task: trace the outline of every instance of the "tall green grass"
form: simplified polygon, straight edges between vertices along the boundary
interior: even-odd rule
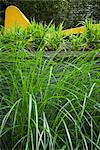
[[[0,71],[0,88],[1,108],[0,106],[1,122],[0,134],[1,140],[1,149],[8,149],[16,150],[14,149],[23,150],[21,149],[30,150],[77,150],[81,149],[86,150],[100,150],[100,124],[99,122],[100,118],[100,114],[99,87],[100,83],[99,76],[100,76],[98,64],[100,59],[96,59],[96,53],[100,50],[91,51],[76,58],[71,57],[67,59],[63,56],[58,58],[57,55],[62,49],[58,47],[56,53],[50,57],[46,57],[43,52],[45,48],[44,36],[45,32],[40,25],[37,29],[40,27],[43,32],[43,35],[40,34],[41,38],[37,38],[38,43],[37,46],[38,51],[34,52],[30,52],[27,48],[27,43],[29,39],[31,43],[34,42],[35,33],[28,29],[24,33],[19,29],[12,33],[3,34],[1,31],[0,42]],[[45,30],[51,30],[49,26],[45,26]],[[34,21],[32,26],[35,24]]]

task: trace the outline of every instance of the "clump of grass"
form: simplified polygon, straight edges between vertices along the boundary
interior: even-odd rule
[[[87,17],[83,25],[84,25],[85,29],[85,32],[81,33],[83,34],[77,35],[71,35],[69,38],[69,39],[71,46],[71,50],[75,50],[73,51],[77,50],[80,51],[84,50],[88,51],[87,50],[99,49],[100,47],[100,32],[99,28],[100,28],[98,25],[97,27],[93,25],[92,20],[93,19],[88,19],[88,17]]]
[[[86,32],[84,33],[83,34],[84,39],[86,47],[86,49],[99,48],[100,48],[100,30],[98,30],[100,27],[95,27],[92,22],[92,19],[88,20],[90,19],[87,18],[84,25],[86,29]]]
[[[71,35],[69,38],[71,49],[73,51],[79,51],[83,49],[81,48],[84,48],[83,38],[82,34],[80,35]]]
[[[97,65],[99,61],[98,59],[95,59],[97,51],[92,51],[85,54],[81,55],[75,59],[71,57],[72,58],[67,59],[63,57],[58,58],[57,54],[60,50],[58,49],[56,53],[52,57],[47,57],[43,54],[43,50],[45,46],[45,38],[46,30],[51,32],[51,29],[49,27],[40,25],[41,31],[43,33],[40,38],[41,39],[38,44],[38,50],[35,54],[27,50],[28,43],[36,40],[34,36],[36,30],[31,33],[32,28],[30,27],[23,33],[20,28],[14,32],[7,34],[3,34],[1,31],[0,42],[0,49],[1,47],[0,56],[0,71],[0,90],[1,106],[0,110],[1,116],[1,126],[0,130],[1,142],[1,149],[20,149],[18,150],[24,149],[41,150],[39,149],[47,150],[56,150],[60,149],[62,150],[66,149],[70,150],[77,149],[87,149],[85,150],[94,149],[100,149],[99,140],[100,142],[99,123],[99,89],[99,69]],[[31,27],[36,26],[34,22]],[[61,32],[61,25],[58,31]],[[53,25],[53,29],[55,30]]]

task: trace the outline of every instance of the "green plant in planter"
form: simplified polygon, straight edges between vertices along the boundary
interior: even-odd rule
[[[74,51],[78,51],[82,50],[83,46],[83,36],[81,35],[73,35],[69,37],[70,44],[71,46],[71,50]]]
[[[41,23],[37,23],[33,20],[26,30],[22,31],[22,30],[20,27],[19,29],[15,28],[15,30],[13,33],[11,32],[3,34],[3,31],[2,33],[3,35],[1,40],[4,44],[4,47],[7,46],[7,48],[8,50],[15,46],[17,43],[18,48],[16,49],[20,49],[22,44],[24,49],[31,51],[35,51],[39,50],[41,46],[42,46],[44,50],[57,50],[60,46],[60,49],[66,49],[74,51],[85,50],[89,50],[96,49],[100,48],[100,31],[95,28],[92,23],[92,21],[87,18],[84,27],[85,25],[86,30],[85,32],[79,35],[74,35],[68,36],[68,38],[69,39],[65,40],[65,36],[63,30],[63,23],[58,26],[60,27],[55,28],[55,25],[52,24],[52,20],[49,24],[49,25],[44,24],[44,25]],[[8,47],[7,44],[4,43],[8,43]]]
[[[96,29],[100,26],[97,26],[97,27],[93,25],[92,20],[91,18],[90,20],[87,18],[84,24],[83,24],[85,28],[85,32],[84,32],[81,34],[77,35],[73,35],[69,36],[69,40],[71,47],[72,52],[73,50],[76,51],[74,50],[78,51],[83,50],[88,50],[99,49],[100,47],[100,30]]]
[[[88,17],[87,17],[84,25],[86,29],[86,30],[83,34],[83,42],[85,42],[85,49],[88,49],[86,50],[95,48],[99,47],[100,49],[100,45],[97,44],[100,43],[100,30],[96,30],[98,29],[93,25],[92,20],[93,19],[88,19]]]
[[[47,30],[46,35],[44,39],[45,43],[45,48],[48,50],[57,50],[60,45],[64,40],[64,35],[62,31],[63,27],[63,26],[61,23],[60,26],[57,28],[56,29],[54,25],[52,25],[49,29],[48,27],[48,32]]]
[[[37,23],[34,21],[32,21],[32,22],[28,27],[27,29],[23,31],[21,28],[15,28],[15,31],[13,32],[4,33],[4,34],[1,39],[4,44],[7,42],[8,43],[8,47],[7,47],[8,49],[11,48],[10,45],[11,43],[13,47],[15,45],[17,44],[19,48],[21,43],[22,43],[23,47],[27,49],[26,50],[34,51],[39,50],[40,47],[44,45],[44,50],[57,50],[57,49],[59,46],[64,40],[64,35],[62,31],[63,27],[63,26],[61,23],[58,28],[55,28],[55,25],[52,24],[52,20],[49,24],[49,25],[44,24],[44,25],[41,23]]]

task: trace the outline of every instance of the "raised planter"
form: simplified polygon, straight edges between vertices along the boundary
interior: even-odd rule
[[[81,55],[89,54],[89,52],[87,51],[59,51],[61,52],[53,51],[44,51],[43,54],[48,57],[49,56],[54,56],[54,55],[58,57],[65,56],[65,57],[69,57],[74,56],[72,57],[77,57]],[[98,52],[96,52],[96,57],[99,58],[100,58],[100,51]],[[90,53],[92,52],[91,50]]]

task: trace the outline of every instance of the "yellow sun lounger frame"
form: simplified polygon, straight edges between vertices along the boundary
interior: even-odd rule
[[[23,13],[15,6],[8,6],[5,11],[5,30],[12,30],[16,27],[22,27],[24,29],[28,28],[26,27],[31,23],[29,21]]]
[[[29,21],[23,13],[15,6],[11,6],[13,5],[9,6],[6,8],[5,15],[5,31],[9,31],[14,29],[14,27],[22,27],[24,29],[28,28],[27,27],[30,23]],[[66,34],[65,35],[73,34],[77,34],[81,33],[85,31],[85,27],[83,26],[81,27],[73,28],[65,30],[62,31]],[[95,24],[93,25],[100,28],[100,24]]]

